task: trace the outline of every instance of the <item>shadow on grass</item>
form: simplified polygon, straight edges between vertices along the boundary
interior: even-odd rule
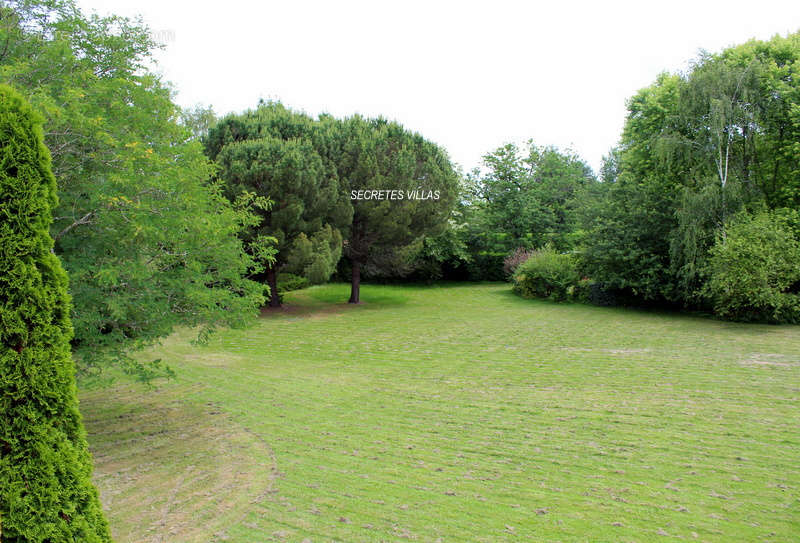
[[[281,315],[310,317],[318,315],[342,313],[348,311],[378,310],[407,305],[409,298],[396,284],[391,286],[362,283],[360,295],[361,300],[360,304],[351,304],[347,302],[350,295],[350,285],[345,283],[333,283],[320,285],[286,293],[283,306],[279,308],[262,307],[260,316],[264,317]]]
[[[420,306],[420,311],[425,311],[426,301],[423,292],[439,290],[453,290],[453,296],[466,295],[475,295],[475,287],[491,287],[482,291],[484,295],[495,298],[511,311],[534,306],[550,306],[555,310],[577,310],[586,311],[613,318],[623,318],[627,316],[683,322],[687,325],[694,323],[713,323],[720,328],[734,330],[738,333],[753,337],[773,333],[793,326],[750,323],[739,323],[720,320],[709,314],[698,311],[691,312],[661,307],[611,306],[600,306],[571,302],[554,302],[549,300],[524,298],[514,293],[509,282],[463,282],[441,281],[430,283],[393,282],[388,284],[362,283],[360,304],[347,304],[350,293],[350,283],[330,283],[287,293],[284,306],[278,309],[262,308],[262,316],[283,315],[293,317],[311,317],[329,314],[341,314],[349,311],[384,310],[413,303]]]
[[[779,325],[763,323],[749,323],[726,321],[718,318],[712,314],[697,310],[693,311],[674,308],[638,306],[602,306],[577,302],[556,302],[548,299],[530,298],[525,298],[513,292],[510,285],[508,289],[498,290],[495,295],[518,306],[523,306],[527,304],[537,304],[548,305],[554,308],[576,308],[593,310],[599,313],[622,317],[626,315],[671,320],[684,320],[687,324],[692,322],[713,323],[721,328],[733,330],[740,334],[752,336],[759,336],[787,329],[792,329],[796,325]]]

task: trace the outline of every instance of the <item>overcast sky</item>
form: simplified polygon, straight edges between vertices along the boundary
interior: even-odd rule
[[[132,16],[140,14],[167,48],[157,56],[160,71],[175,85],[179,105],[211,104],[219,115],[253,107],[261,97],[276,99],[291,107],[314,115],[325,111],[339,117],[356,113],[393,119],[444,147],[465,170],[480,164],[482,155],[506,142],[528,140],[575,150],[597,170],[603,156],[618,140],[624,119],[626,98],[653,81],[658,72],[683,70],[700,49],[715,51],[753,38],[764,39],[800,29],[800,1],[707,1],[639,2],[408,1],[262,1],[187,2],[164,0],[78,0],[83,10]]]

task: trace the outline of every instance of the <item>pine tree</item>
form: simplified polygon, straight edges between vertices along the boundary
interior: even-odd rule
[[[53,241],[49,233],[56,196],[56,182],[51,170],[50,155],[43,142],[41,120],[21,95],[8,86],[0,84],[0,519],[3,543],[110,542],[111,538],[91,476],[91,459],[78,406],[73,362],[69,343],[72,333],[66,274],[52,249]]]

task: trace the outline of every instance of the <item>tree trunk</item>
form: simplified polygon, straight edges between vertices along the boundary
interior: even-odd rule
[[[351,293],[350,298],[348,303],[356,304],[360,303],[360,263],[355,260],[351,260],[352,266],[352,272]]]
[[[271,266],[267,271],[267,280],[270,290],[270,294],[269,307],[277,308],[281,306],[277,285],[277,275],[274,266]]]

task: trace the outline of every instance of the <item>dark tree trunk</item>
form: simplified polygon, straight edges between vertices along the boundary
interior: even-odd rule
[[[348,303],[356,304],[360,303],[360,263],[355,260],[351,260],[352,266],[352,272],[351,293],[350,298]]]
[[[277,308],[281,306],[277,285],[277,275],[274,266],[271,266],[267,271],[267,281],[270,288],[270,294],[269,307]]]

